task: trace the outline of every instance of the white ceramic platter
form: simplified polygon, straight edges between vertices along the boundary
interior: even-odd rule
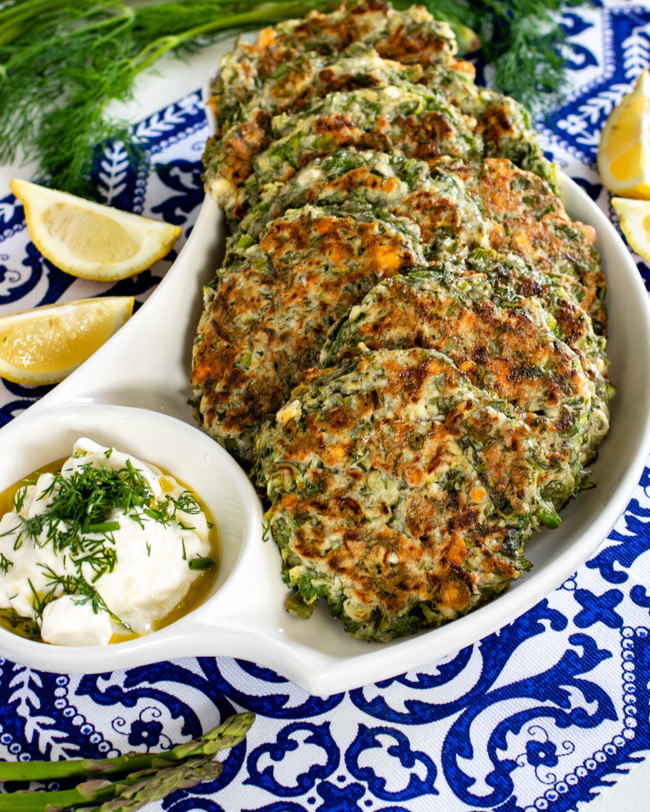
[[[446,626],[387,644],[370,644],[350,638],[322,606],[309,621],[288,616],[283,607],[287,589],[281,581],[279,553],[273,543],[262,541],[262,508],[244,474],[222,448],[196,428],[188,401],[191,347],[201,307],[202,285],[212,277],[223,241],[223,221],[213,202],[206,200],[188,242],[158,288],[131,320],[83,366],[0,432],[0,490],[42,465],[65,454],[80,433],[167,467],[205,498],[219,523],[223,550],[222,570],[212,597],[190,615],[151,636],[103,648],[62,648],[24,640],[0,628],[0,652],[7,658],[42,670],[72,673],[92,673],[136,666],[183,656],[233,656],[269,667],[315,694],[326,695],[381,680],[453,653],[514,620],[566,579],[599,546],[623,511],[645,464],[650,444],[650,312],[647,294],[627,249],[606,217],[577,185],[565,177],[563,184],[565,204],[572,217],[595,226],[608,280],[611,376],[619,392],[612,404],[612,428],[592,472],[597,488],[583,493],[564,510],[561,528],[537,534],[527,549],[534,568],[497,600]]]

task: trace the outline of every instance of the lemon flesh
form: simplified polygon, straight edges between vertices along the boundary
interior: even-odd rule
[[[83,299],[61,304],[49,305],[11,314],[0,318],[0,377],[25,385],[38,385],[58,383],[89,357],[129,319],[134,305],[134,297],[114,296],[91,299]]]
[[[606,188],[614,194],[637,199],[650,199],[650,72],[645,68],[640,75],[633,91],[625,96],[609,116],[602,131],[598,150],[597,163],[599,172]]]
[[[100,281],[117,281],[134,275],[152,266],[169,252],[182,233],[180,227],[89,201],[79,197],[14,178],[10,181],[11,190],[24,206],[27,225],[31,239],[42,254],[58,268],[77,277]]]
[[[650,200],[631,199],[614,197],[611,202],[619,217],[619,223],[622,231],[626,238],[628,243],[633,250],[646,261],[650,263]]]

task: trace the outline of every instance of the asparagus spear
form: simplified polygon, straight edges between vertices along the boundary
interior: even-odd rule
[[[186,761],[172,767],[153,772],[150,777],[146,773],[133,784],[122,789],[117,793],[114,799],[104,803],[98,808],[96,812],[132,812],[147,803],[163,799],[174,790],[193,787],[202,782],[213,780],[221,773],[223,766],[221,762],[206,758],[191,758]]]
[[[18,792],[1,795],[3,808],[15,812],[56,812],[75,807],[102,812],[132,812],[147,803],[160,800],[175,790],[194,786],[202,782],[216,778],[222,770],[222,764],[206,756],[193,758],[159,769],[155,767],[127,775],[112,782],[103,778],[95,778],[83,782],[73,789],[44,792]]]
[[[163,753],[148,754],[128,753],[118,757],[107,759],[76,759],[61,761],[0,762],[0,781],[38,781],[99,776],[105,777],[141,771],[153,767],[164,767],[194,756],[212,756],[217,752],[234,746],[243,740],[255,717],[253,713],[241,713],[228,718],[223,723],[196,739],[179,745]],[[4,798],[0,794],[0,810],[11,808],[2,805]]]
[[[235,746],[243,740],[255,717],[253,713],[243,713],[231,717],[199,738],[177,746],[162,754],[127,754],[113,759],[97,760],[92,759],[51,762],[0,763],[1,780],[48,780],[64,778],[84,778],[75,788],[44,792],[17,792],[0,794],[0,812],[53,812],[74,807],[99,812],[131,812],[146,803],[163,798],[176,789],[190,787],[219,775],[223,766],[212,758],[218,751]],[[109,780],[108,776],[117,776],[115,781]]]

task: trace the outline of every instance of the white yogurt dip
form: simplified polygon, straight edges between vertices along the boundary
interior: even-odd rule
[[[209,520],[193,495],[172,477],[131,456],[83,438],[75,442],[72,456],[63,463],[60,471],[41,474],[35,483],[20,487],[13,500],[13,509],[0,518],[0,609],[12,611],[18,617],[34,621],[44,642],[62,645],[107,645],[115,634],[147,634],[179,604],[202,571],[213,566]]]

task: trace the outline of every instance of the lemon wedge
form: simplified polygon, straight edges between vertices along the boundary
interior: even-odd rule
[[[10,182],[11,191],[23,204],[30,237],[40,252],[57,267],[76,277],[100,281],[116,281],[136,274],[150,267],[169,252],[182,233],[180,227],[103,205],[63,192],[14,178]]]
[[[25,385],[37,385],[58,383],[83,362],[126,322],[132,313],[134,302],[133,297],[114,296],[79,300],[66,303],[42,306],[0,317],[0,377]]]
[[[612,193],[626,197],[641,199],[650,199],[650,72],[645,68],[641,73],[632,92],[626,95],[614,109],[607,120],[601,134],[597,158],[598,169],[605,186]]]
[[[630,247],[646,261],[650,263],[650,200],[642,200],[613,197],[611,201],[613,206],[619,217],[619,222],[621,230],[625,236]]]

